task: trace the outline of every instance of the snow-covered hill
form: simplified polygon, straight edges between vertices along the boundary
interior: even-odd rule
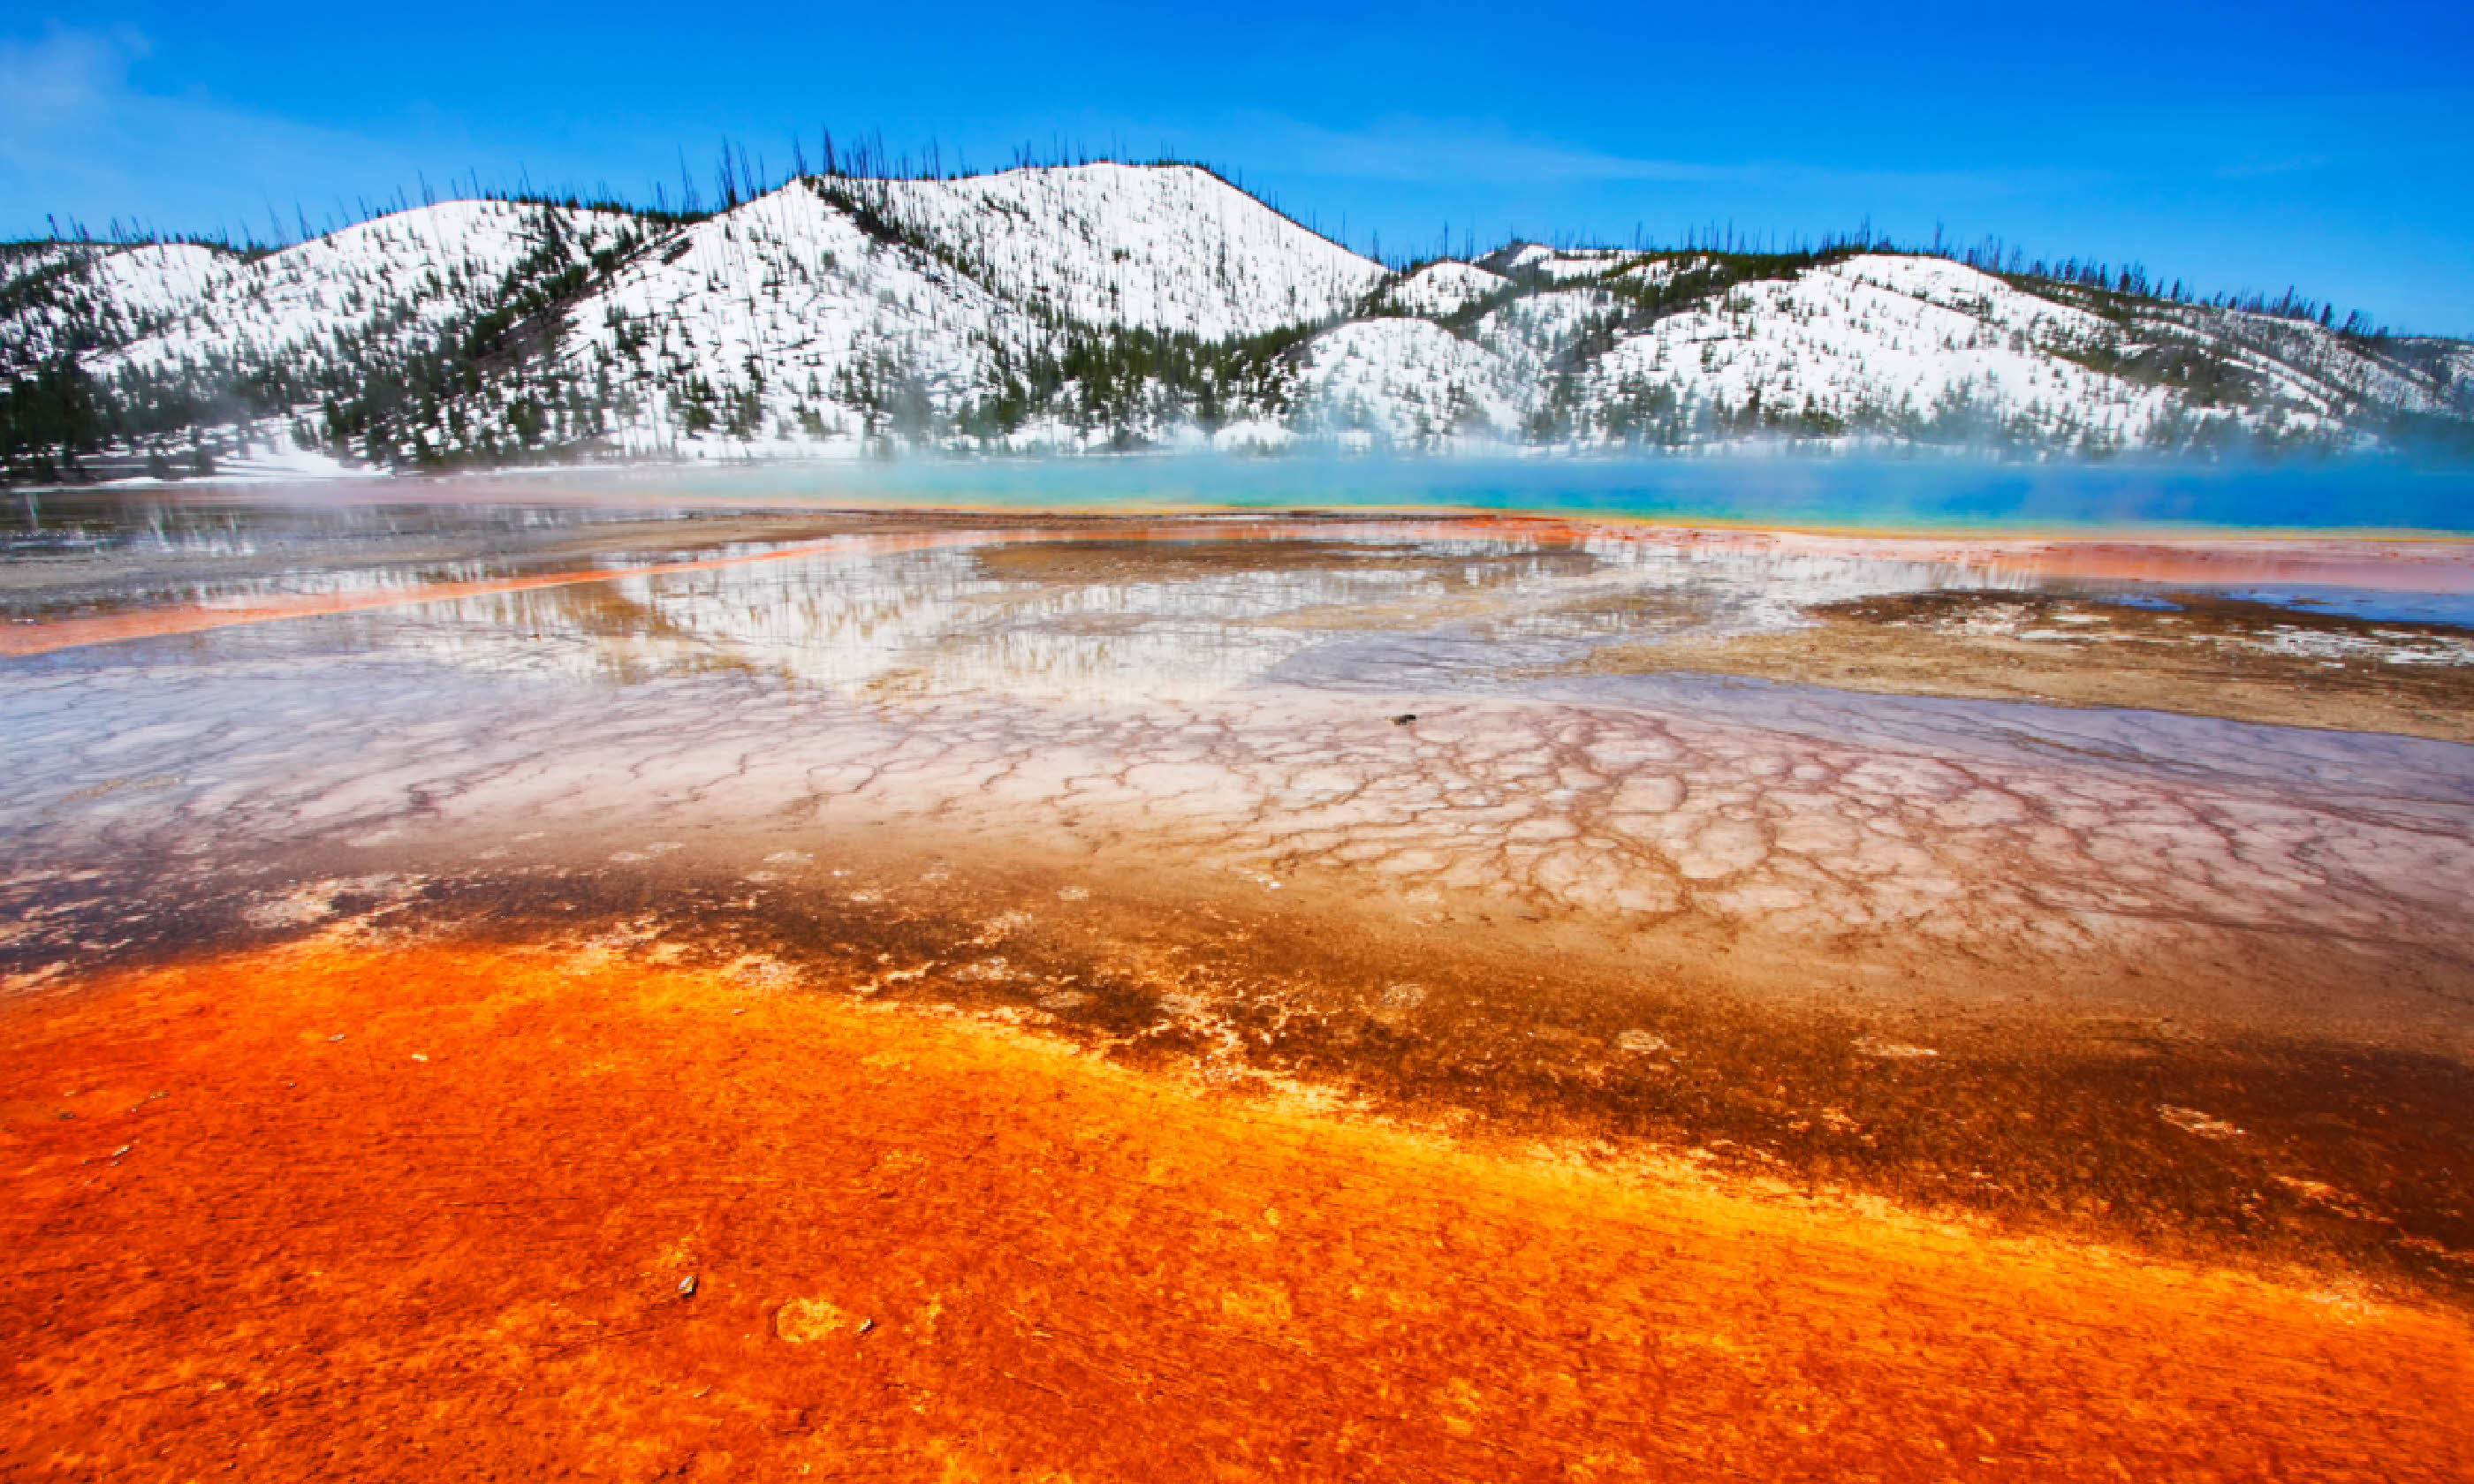
[[[1020,170],[958,180],[885,182],[883,187],[896,215],[925,237],[952,250],[987,289],[1012,301],[1082,323],[1134,326],[1216,339],[1254,335],[1338,313],[1386,276],[1381,267],[1299,226],[1206,172],[1194,168],[1098,164],[1068,169]]]
[[[1939,259],[1867,254],[1789,277],[1743,284],[1711,302],[1661,319],[1639,333],[1625,335],[1587,370],[1582,408],[1612,409],[1663,393],[1680,406],[1693,401],[1805,427],[1908,426],[1980,418],[2022,426],[2025,433],[2074,445],[2115,446],[2147,443],[2160,419],[2181,409],[2172,391],[2089,370],[2081,358],[2104,343],[2110,326],[2094,316],[2023,292],[1975,270]]]
[[[107,257],[98,267],[109,271],[147,251],[179,251],[199,256],[182,260],[183,275],[165,274],[149,305],[148,330],[91,359],[92,369],[107,375],[125,366],[144,370],[277,364],[291,358],[314,360],[376,345],[404,346],[495,306],[509,273],[546,246],[562,267],[610,248],[635,227],[634,219],[620,214],[486,202],[453,202],[377,218],[263,257],[206,260],[203,249],[138,250]]]
[[[2369,339],[2305,322],[1977,271],[1938,257],[1846,251],[1790,256],[1514,247],[1391,274],[1195,167],[1097,164],[909,181],[810,177],[693,222],[569,205],[461,201],[401,211],[271,254],[178,245],[25,244],[0,251],[0,451],[12,477],[203,467],[232,455],[395,467],[572,457],[848,456],[894,441],[962,449],[1298,444],[1443,450],[1527,443],[1584,450],[1748,438],[1985,440],[2030,449],[2108,450],[2263,439],[2359,444],[2404,426],[2474,420],[2474,348],[2457,341]]]
[[[0,333],[0,372],[15,372],[63,353],[78,353],[118,346],[158,330],[197,300],[238,259],[232,254],[188,244],[151,245],[110,250],[69,244],[36,244],[7,263],[0,303],[6,305],[5,333]]]
[[[1370,308],[1405,315],[1440,319],[1457,315],[1493,296],[1514,288],[1512,278],[1465,263],[1447,260],[1436,262],[1390,279],[1372,299]]]

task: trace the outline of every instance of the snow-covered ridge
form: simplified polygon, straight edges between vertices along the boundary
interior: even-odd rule
[[[1615,249],[1552,249],[1539,244],[1522,244],[1481,258],[1481,264],[1502,275],[1536,277],[1558,283],[1596,278],[1641,255]]]
[[[1370,304],[1377,313],[1385,311],[1435,319],[1446,318],[1513,286],[1511,278],[1466,263],[1447,260],[1429,264],[1377,290]]]
[[[1342,313],[1384,276],[1383,267],[1300,227],[1207,172],[1193,166],[1098,165],[1029,169],[954,180],[885,182],[885,189],[904,220],[958,251],[988,289],[1019,303],[1042,305],[1074,322],[1190,333],[1211,340],[1256,334]]]
[[[166,448],[393,465],[563,457],[839,457],[900,441],[958,449],[1288,445],[1301,440],[1431,451],[1512,443],[1590,449],[1749,438],[1986,439],[2041,449],[2177,447],[2232,437],[2362,443],[2402,418],[2474,419],[2474,347],[2444,341],[2367,342],[2305,323],[2001,277],[1939,258],[1875,252],[1760,258],[1521,245],[1394,275],[1198,168],[1104,164],[902,181],[811,177],[688,225],[617,212],[499,202],[453,202],[392,214],[276,253],[252,256],[192,246],[18,245],[0,256],[0,376],[72,356],[108,400],[133,386],[176,391],[98,457],[162,462]],[[165,404],[206,408],[208,420],[166,427]]]
[[[614,384],[630,410],[614,433],[630,451],[648,452],[716,431],[748,442],[769,431],[799,443],[857,444],[876,414],[876,398],[917,400],[904,415],[920,423],[955,417],[965,399],[988,381],[1000,354],[1028,355],[1049,333],[1025,311],[936,255],[880,241],[805,183],[795,183],[694,226],[635,259],[570,317],[558,356],[569,380]]]
[[[1791,278],[1742,285],[1717,303],[1663,318],[1643,333],[1624,337],[1590,369],[1589,386],[1600,405],[1656,403],[1661,391],[1679,407],[1694,401],[1774,421],[1818,428],[1875,420],[1884,425],[2024,419],[2048,438],[2073,445],[2116,446],[2146,442],[2174,406],[2170,393],[2090,371],[2067,354],[2099,340],[2103,327],[2095,318],[2020,292],[1997,278],[1944,260],[1873,255],[1814,269]]]
[[[210,282],[239,260],[235,254],[183,243],[107,249],[68,244],[48,244],[12,257],[0,290],[9,302],[0,337],[0,373],[29,367],[58,355],[117,345],[157,329],[197,300]]]
[[[242,364],[319,353],[347,342],[377,336],[405,341],[493,304],[508,274],[541,243],[544,220],[556,220],[569,256],[579,256],[616,240],[633,222],[620,214],[483,201],[444,203],[376,218],[255,260],[223,259],[162,294],[159,328],[97,360],[97,370]],[[111,270],[131,253],[107,258],[97,271]]]

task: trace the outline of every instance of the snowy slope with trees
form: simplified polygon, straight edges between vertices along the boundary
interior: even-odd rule
[[[229,256],[206,247],[184,244],[146,245],[115,250],[48,243],[29,245],[0,271],[7,275],[7,288],[0,291],[0,313],[6,313],[7,333],[0,335],[0,371],[25,371],[62,354],[76,355],[123,345],[158,329],[198,300],[229,267]]]
[[[884,187],[892,215],[954,253],[989,290],[1044,316],[1071,322],[1188,333],[1209,340],[1258,334],[1339,313],[1387,276],[1380,266],[1305,228],[1201,169],[1103,163],[1071,169],[1025,170],[948,180],[890,181]]]
[[[967,451],[1313,445],[1443,451],[1523,445],[1590,452],[1764,438],[1981,443],[2034,453],[2463,439],[2474,419],[2474,347],[2390,336],[2294,305],[2204,303],[2124,274],[1959,261],[1860,245],[1786,253],[1508,246],[1479,257],[1387,271],[1197,167],[1095,164],[960,177],[800,176],[768,192],[730,190],[716,213],[658,213],[554,203],[462,200],[401,210],[271,253],[191,244],[30,243],[0,248],[0,468],[17,480],[206,469],[245,452],[273,467],[414,468],[573,459],[852,456],[901,444]]]
[[[127,366],[146,372],[223,366],[255,368],[297,358],[321,358],[367,346],[411,342],[494,307],[508,275],[530,256],[546,253],[563,269],[620,244],[636,224],[619,214],[491,202],[452,202],[375,219],[256,259],[195,265],[183,292],[164,295],[152,329],[91,363],[104,375]],[[105,259],[106,271],[147,251],[141,250]]]
[[[1439,261],[1391,278],[1370,298],[1370,308],[1378,313],[1386,312],[1437,319],[1457,315],[1493,295],[1512,290],[1514,281],[1500,275],[1458,261]]]

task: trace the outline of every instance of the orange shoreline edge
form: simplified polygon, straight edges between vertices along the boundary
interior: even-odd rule
[[[1529,1152],[1483,1149],[1106,1065],[1028,1031],[566,950],[322,941],[53,984],[0,1005],[7,1305],[0,1307],[0,1475],[12,1479],[591,1477],[1003,1479],[2462,1479],[2474,1476],[2474,1330],[2463,1313],[1784,1200]]]

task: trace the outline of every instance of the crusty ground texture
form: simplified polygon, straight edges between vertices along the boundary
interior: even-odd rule
[[[1881,596],[1816,607],[1813,627],[1731,638],[1608,645],[1572,668],[1584,673],[1709,672],[1856,691],[2167,711],[2265,725],[2402,734],[2461,743],[2474,742],[2474,664],[2395,662],[2380,653],[2414,645],[2462,644],[2465,631],[2440,626],[2361,619],[2181,593],[2175,612],[2094,604],[2068,594],[1999,591],[1937,591]],[[2312,641],[2357,644],[2365,651],[2331,660],[2310,651]],[[2296,652],[2268,647],[2281,639]]]
[[[2474,1338],[2463,1316],[1709,1186],[1468,1149],[1259,1096],[1110,1067],[1007,1028],[566,951],[323,942],[122,973],[0,1005],[8,1201],[0,1235],[0,1474],[10,1478],[1583,1478],[2462,1479],[2474,1475]]]

